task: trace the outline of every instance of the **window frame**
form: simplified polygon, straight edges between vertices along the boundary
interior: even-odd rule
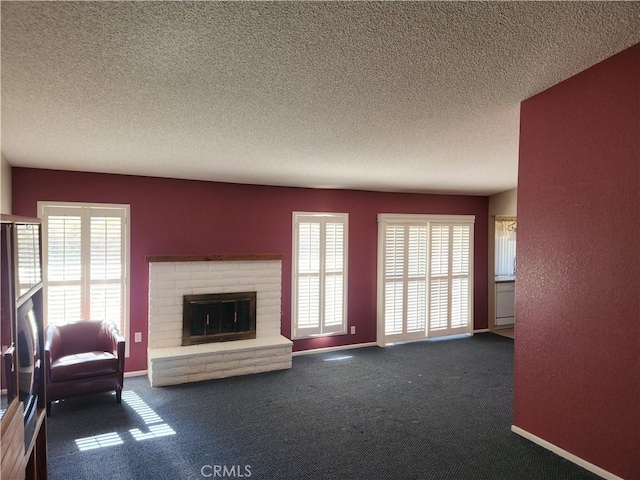
[[[313,338],[336,335],[342,335],[347,333],[348,323],[347,313],[348,309],[348,247],[349,217],[348,213],[317,212],[292,212],[292,293],[291,334],[293,340],[300,339]],[[315,223],[320,225],[320,238],[318,280],[319,288],[318,300],[319,310],[319,325],[315,327],[299,327],[298,315],[299,269],[300,258],[299,243],[299,227],[300,223]],[[325,325],[326,319],[324,314],[325,296],[324,288],[327,275],[325,266],[326,258],[326,225],[332,223],[343,223],[342,260],[342,321],[340,325]]]
[[[475,215],[406,214],[386,214],[378,214],[378,270],[377,305],[377,345],[382,346],[390,343],[430,338],[442,335],[449,335],[459,333],[473,333],[474,314],[473,309],[474,275],[473,271],[474,263],[474,233]],[[386,332],[386,311],[385,286],[386,230],[387,226],[426,226],[427,230],[426,247],[426,271],[424,277],[426,284],[426,315],[424,331],[389,335]],[[449,329],[440,333],[430,332],[430,287],[432,264],[431,252],[432,232],[432,226],[469,226],[469,231],[468,296],[468,325],[461,329]],[[403,324],[406,324],[407,319],[403,317]],[[405,297],[408,293],[402,292]],[[403,311],[407,307],[403,305]]]
[[[91,223],[91,217],[116,217],[122,219],[122,235],[121,239],[122,257],[122,278],[120,284],[122,293],[121,316],[120,325],[117,325],[126,341],[125,346],[125,356],[129,357],[130,347],[130,239],[131,234],[130,217],[130,205],[122,204],[74,202],[39,201],[37,205],[39,216],[42,221],[42,242],[45,326],[49,326],[48,315],[49,263],[49,237],[48,232],[49,216],[62,215],[77,216],[81,217],[81,271],[79,280],[81,292],[81,317],[88,319],[90,315],[90,288],[92,284],[106,284],[110,281],[100,280],[91,280],[90,276],[91,252],[91,228],[85,229],[85,222]]]

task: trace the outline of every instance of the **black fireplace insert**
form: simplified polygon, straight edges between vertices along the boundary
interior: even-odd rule
[[[256,339],[256,292],[236,292],[232,293],[189,295],[183,296],[183,333],[182,346],[214,342],[250,339]]]

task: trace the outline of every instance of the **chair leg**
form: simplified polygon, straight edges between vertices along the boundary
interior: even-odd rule
[[[123,388],[119,388],[117,389],[116,390],[116,400],[118,404],[121,403],[122,389]]]
[[[52,402],[47,402],[46,407],[46,415],[49,416],[50,416],[51,412],[51,406]]]

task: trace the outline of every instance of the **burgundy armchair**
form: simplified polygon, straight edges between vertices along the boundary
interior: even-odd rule
[[[117,403],[121,403],[121,394],[123,386],[125,347],[125,340],[112,324],[104,321],[86,320],[75,322],[48,326],[45,336],[45,354],[47,415],[51,415],[51,402],[78,395],[107,392],[115,390]]]

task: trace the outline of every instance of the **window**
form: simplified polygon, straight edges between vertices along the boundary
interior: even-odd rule
[[[43,249],[45,269],[45,317],[49,325],[77,319],[104,319],[112,321],[124,336],[128,338],[129,287],[128,282],[129,256],[129,205],[121,205],[39,202],[39,209],[43,224]]]
[[[473,216],[407,215],[381,214],[379,218],[379,282],[378,334],[381,344],[429,337],[472,332],[472,284]]]
[[[495,275],[515,275],[516,267],[516,237],[517,223],[515,218],[506,218],[496,218],[495,223]]]
[[[346,333],[347,278],[348,214],[293,212],[293,252],[292,337],[301,338],[317,335],[338,334]]]

